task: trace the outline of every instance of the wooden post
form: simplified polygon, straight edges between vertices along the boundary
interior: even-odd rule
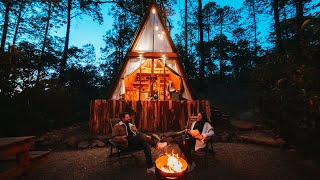
[[[141,73],[142,69],[141,71],[142,61],[141,63],[142,59],[142,55],[140,53],[140,68],[139,81],[139,102],[141,99]]]
[[[165,55],[163,55],[164,57],[163,56],[164,60],[164,69],[163,67],[164,71],[164,75],[163,73],[164,77],[163,79],[164,81],[164,86],[163,84],[164,92],[164,99],[162,100],[166,100],[166,77],[165,79],[166,75],[166,72],[165,67],[166,61],[165,57],[166,59]]]

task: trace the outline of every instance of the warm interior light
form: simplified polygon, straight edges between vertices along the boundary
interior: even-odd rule
[[[158,37],[161,41],[163,38],[163,34],[158,34]]]
[[[155,8],[153,8],[152,11],[153,14],[157,13],[156,12]]]
[[[159,26],[156,26],[155,29],[156,30],[158,31],[159,30]]]

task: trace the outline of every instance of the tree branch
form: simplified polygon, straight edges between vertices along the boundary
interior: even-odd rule
[[[104,0],[106,1],[100,0],[98,0],[93,3],[97,4],[101,4],[110,3],[114,3],[116,4],[121,8],[126,11],[130,12],[139,16],[143,16],[144,15],[140,13],[126,7],[125,6],[123,2],[122,1],[112,0]]]

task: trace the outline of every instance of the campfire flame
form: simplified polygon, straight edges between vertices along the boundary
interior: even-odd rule
[[[180,162],[179,157],[177,154],[171,153],[173,154],[166,154],[167,158],[168,156],[167,163],[163,166],[161,167],[161,171],[168,173],[171,173],[182,172],[182,169],[183,165],[181,161]]]

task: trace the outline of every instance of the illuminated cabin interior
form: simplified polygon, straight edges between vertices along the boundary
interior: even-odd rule
[[[125,95],[124,100],[148,100],[153,99],[164,100],[168,100],[173,98],[178,95],[182,89],[181,78],[178,74],[168,67],[164,67],[164,58],[161,59],[157,58],[158,59],[153,59],[154,63],[153,70],[154,70],[152,76],[152,59],[145,59],[143,64],[136,70],[131,74],[124,78],[125,90]]]

